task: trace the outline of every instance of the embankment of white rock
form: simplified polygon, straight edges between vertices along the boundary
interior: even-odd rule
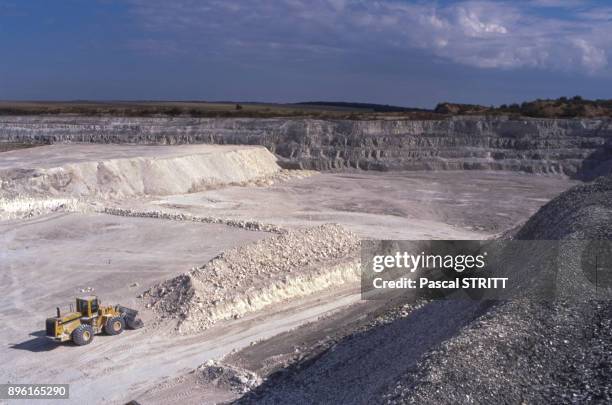
[[[143,195],[163,195],[187,193],[232,184],[247,184],[279,173],[280,169],[273,154],[261,146],[197,145],[164,146],[79,144],[57,144],[2,153],[0,164],[0,197],[9,198],[28,196],[44,197],[59,196],[107,198],[119,198]]]

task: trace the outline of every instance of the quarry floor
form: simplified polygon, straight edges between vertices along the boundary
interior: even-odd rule
[[[0,381],[28,383],[71,383],[72,403],[84,403],[80,399],[88,397],[108,403],[123,403],[134,398],[144,403],[200,403],[235,398],[237,393],[211,390],[192,383],[187,376],[196,367],[210,359],[215,359],[284,332],[283,342],[257,354],[246,351],[242,363],[258,364],[283,354],[294,345],[311,344],[329,333],[329,321],[326,329],[303,325],[323,317],[342,320],[332,324],[337,327],[366,316],[381,304],[360,301],[358,286],[348,286],[297,300],[236,320],[221,323],[203,333],[192,336],[177,336],[171,332],[171,325],[146,323],[154,315],[141,305],[136,296],[153,285],[203,264],[224,250],[265,237],[266,233],[217,224],[117,216],[95,213],[55,213],[33,218],[0,222],[0,311],[4,324],[0,331]],[[99,204],[138,210],[160,210],[235,219],[253,219],[290,228],[333,222],[342,224],[365,238],[426,239],[478,239],[492,237],[521,223],[546,202],[575,183],[567,179],[502,172],[475,172],[455,172],[325,173],[278,183],[267,187],[227,187],[195,193],[151,198],[137,198],[120,202],[100,201]],[[91,288],[107,303],[119,303],[140,309],[147,327],[115,337],[98,336],[90,346],[77,347],[67,344],[55,344],[44,337],[44,318],[53,315],[57,305],[66,310],[73,297]],[[233,357],[240,363],[240,352]]]
[[[364,238],[389,239],[484,239],[513,227],[533,214],[542,205],[577,182],[557,177],[536,176],[512,172],[460,171],[424,172],[384,172],[324,173],[264,187],[227,187],[188,194],[166,196],[158,199],[134,200],[118,205],[126,208],[149,209],[246,220],[252,219],[288,228],[333,223],[344,225]]]

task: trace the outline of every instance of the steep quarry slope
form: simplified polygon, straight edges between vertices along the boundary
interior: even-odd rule
[[[585,180],[612,170],[612,121],[603,119],[518,119],[475,117],[460,117],[438,121],[383,120],[371,121],[342,121],[302,119],[241,119],[53,117],[0,117],[0,140],[18,142],[76,142],[162,144],[205,143],[263,145],[283,159],[285,166],[312,169],[356,168],[377,170],[466,169],[490,169],[513,170],[537,173],[560,173]]]
[[[283,372],[271,376],[263,385],[241,399],[239,403],[340,403],[344,404],[367,403],[454,404],[461,403],[611,403],[612,394],[612,306],[609,301],[594,301],[577,297],[572,301],[514,301],[508,302],[434,301],[388,324],[357,333],[337,343],[321,355],[301,361]],[[612,227],[612,175],[569,190],[542,208],[517,234],[519,239],[586,239],[609,238]]]
[[[323,225],[272,236],[254,243],[227,251],[203,266],[158,285],[144,294],[144,298],[162,318],[178,320],[180,331],[186,333],[201,331],[222,320],[235,318],[285,300],[297,298],[346,283],[357,283],[360,277],[358,258],[359,239],[352,233],[337,225]]]
[[[181,194],[232,183],[248,182],[276,174],[280,171],[274,156],[263,147],[251,146],[219,146],[203,145],[155,146],[70,144],[72,145],[52,145],[2,153],[0,164],[0,197],[32,196],[43,197],[63,195],[72,197],[93,196],[105,198],[118,198],[127,196]]]

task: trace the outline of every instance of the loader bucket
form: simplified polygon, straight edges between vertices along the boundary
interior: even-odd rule
[[[132,319],[127,319],[126,322],[128,328],[133,329],[138,329],[143,327],[144,325],[143,321],[139,318],[136,318]]]
[[[131,329],[138,329],[143,327],[144,325],[143,321],[138,317],[138,311],[136,310],[121,306],[117,306],[117,310],[120,312],[126,323],[126,326]]]

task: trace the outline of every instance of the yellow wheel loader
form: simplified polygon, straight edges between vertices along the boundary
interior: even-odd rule
[[[143,323],[141,319],[137,317],[138,311],[118,305],[112,306],[101,306],[101,302],[97,296],[76,297],[76,310],[62,315],[59,308],[57,308],[57,316],[46,319],[46,335],[57,341],[63,342],[71,340],[77,345],[86,345],[92,342],[94,335],[104,332],[109,335],[117,335],[123,332],[126,326],[131,329],[137,329],[142,327]]]

